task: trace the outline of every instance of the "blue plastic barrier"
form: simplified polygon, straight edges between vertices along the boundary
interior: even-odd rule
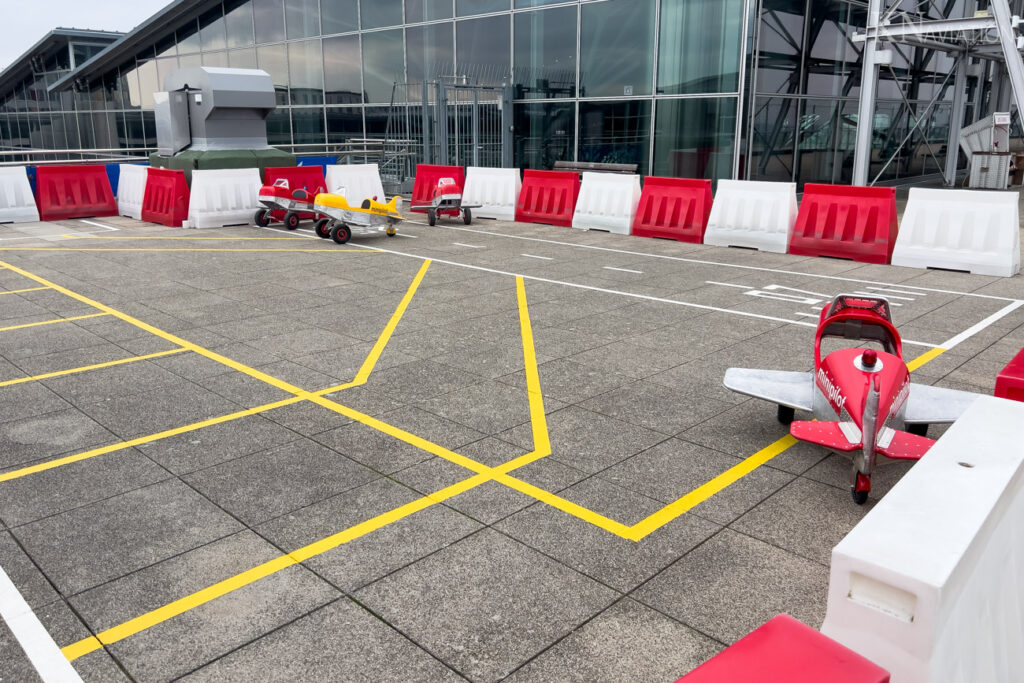
[[[326,177],[326,166],[337,164],[337,157],[333,156],[314,156],[312,157],[302,157],[298,159],[297,164],[299,166],[320,166]]]

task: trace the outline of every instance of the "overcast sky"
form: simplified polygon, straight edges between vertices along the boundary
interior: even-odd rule
[[[4,40],[0,42],[0,72],[8,66],[51,30],[57,27],[127,32],[142,22],[172,0],[36,0],[29,3],[31,10],[4,12]]]

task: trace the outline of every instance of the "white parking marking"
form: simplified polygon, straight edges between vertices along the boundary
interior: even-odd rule
[[[887,288],[875,287],[867,287],[867,289],[882,292],[896,294],[901,294],[909,296],[927,296],[927,294],[922,291],[918,292],[911,292]]]
[[[1024,305],[1024,301],[1017,301],[1008,305],[1001,310],[942,344],[941,347],[949,351],[992,325]]]
[[[474,249],[486,249],[487,247],[479,245],[472,245],[458,242],[454,242],[453,245],[458,246]]]
[[[550,261],[555,260],[551,257],[540,256],[529,254],[524,253],[520,255],[527,258],[530,258]]]
[[[621,268],[605,266],[604,269],[621,272],[636,274],[643,274],[643,271]]]
[[[749,290],[754,289],[754,287],[743,285],[734,284],[717,282],[713,281],[706,281],[706,284],[720,286],[736,288],[745,290]]]
[[[895,299],[903,301],[915,301],[916,299],[912,297],[900,296],[896,296],[886,292],[885,298],[890,300]],[[879,295],[877,292],[855,291],[854,294],[865,296],[878,297]],[[900,305],[898,304],[892,304],[895,305]]]
[[[21,646],[42,680],[46,682],[73,682],[81,683],[82,680],[71,664],[58,647],[6,573],[0,568],[0,616]]]
[[[83,223],[96,227],[102,228],[109,231],[120,231],[120,229],[115,227],[108,226],[103,224],[88,220],[82,219],[78,219]]]

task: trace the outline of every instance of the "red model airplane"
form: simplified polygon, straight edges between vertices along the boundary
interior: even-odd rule
[[[815,369],[813,373],[768,371],[732,368],[725,373],[724,386],[732,391],[777,403],[779,421],[790,426],[791,434],[798,439],[824,446],[838,452],[853,453],[851,491],[856,504],[865,504],[871,487],[870,478],[878,455],[898,460],[919,460],[935,442],[925,436],[929,424],[947,424],[956,421],[978,396],[972,393],[912,383],[902,353],[902,341],[891,319],[889,302],[884,298],[840,294],[821,314],[815,344]],[[822,342],[830,338],[878,346],[882,348],[840,348],[822,358]],[[795,409],[812,412],[817,421],[794,421]]]

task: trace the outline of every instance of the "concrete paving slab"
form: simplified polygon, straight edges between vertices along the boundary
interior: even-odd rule
[[[0,423],[0,470],[16,468],[38,461],[65,454],[87,450],[91,447],[111,444],[120,441],[116,436],[76,409],[68,408]]]
[[[454,669],[476,681],[498,681],[544,649],[552,638],[564,635],[614,602],[615,592],[495,532],[484,530],[357,592],[357,599]]]
[[[674,434],[701,422],[722,411],[726,404],[716,400],[684,394],[659,384],[645,380],[640,380],[586,401],[580,407],[668,435]]]
[[[59,595],[47,579],[24,552],[11,534],[5,531],[0,531],[0,567],[5,572],[30,608],[36,609],[49,604],[60,599]],[[0,626],[4,623],[0,618]]]
[[[44,683],[31,661],[25,653],[20,644],[8,627],[4,620],[0,619],[0,659],[3,663],[4,673],[4,678],[10,677],[10,680],[19,681]]]

